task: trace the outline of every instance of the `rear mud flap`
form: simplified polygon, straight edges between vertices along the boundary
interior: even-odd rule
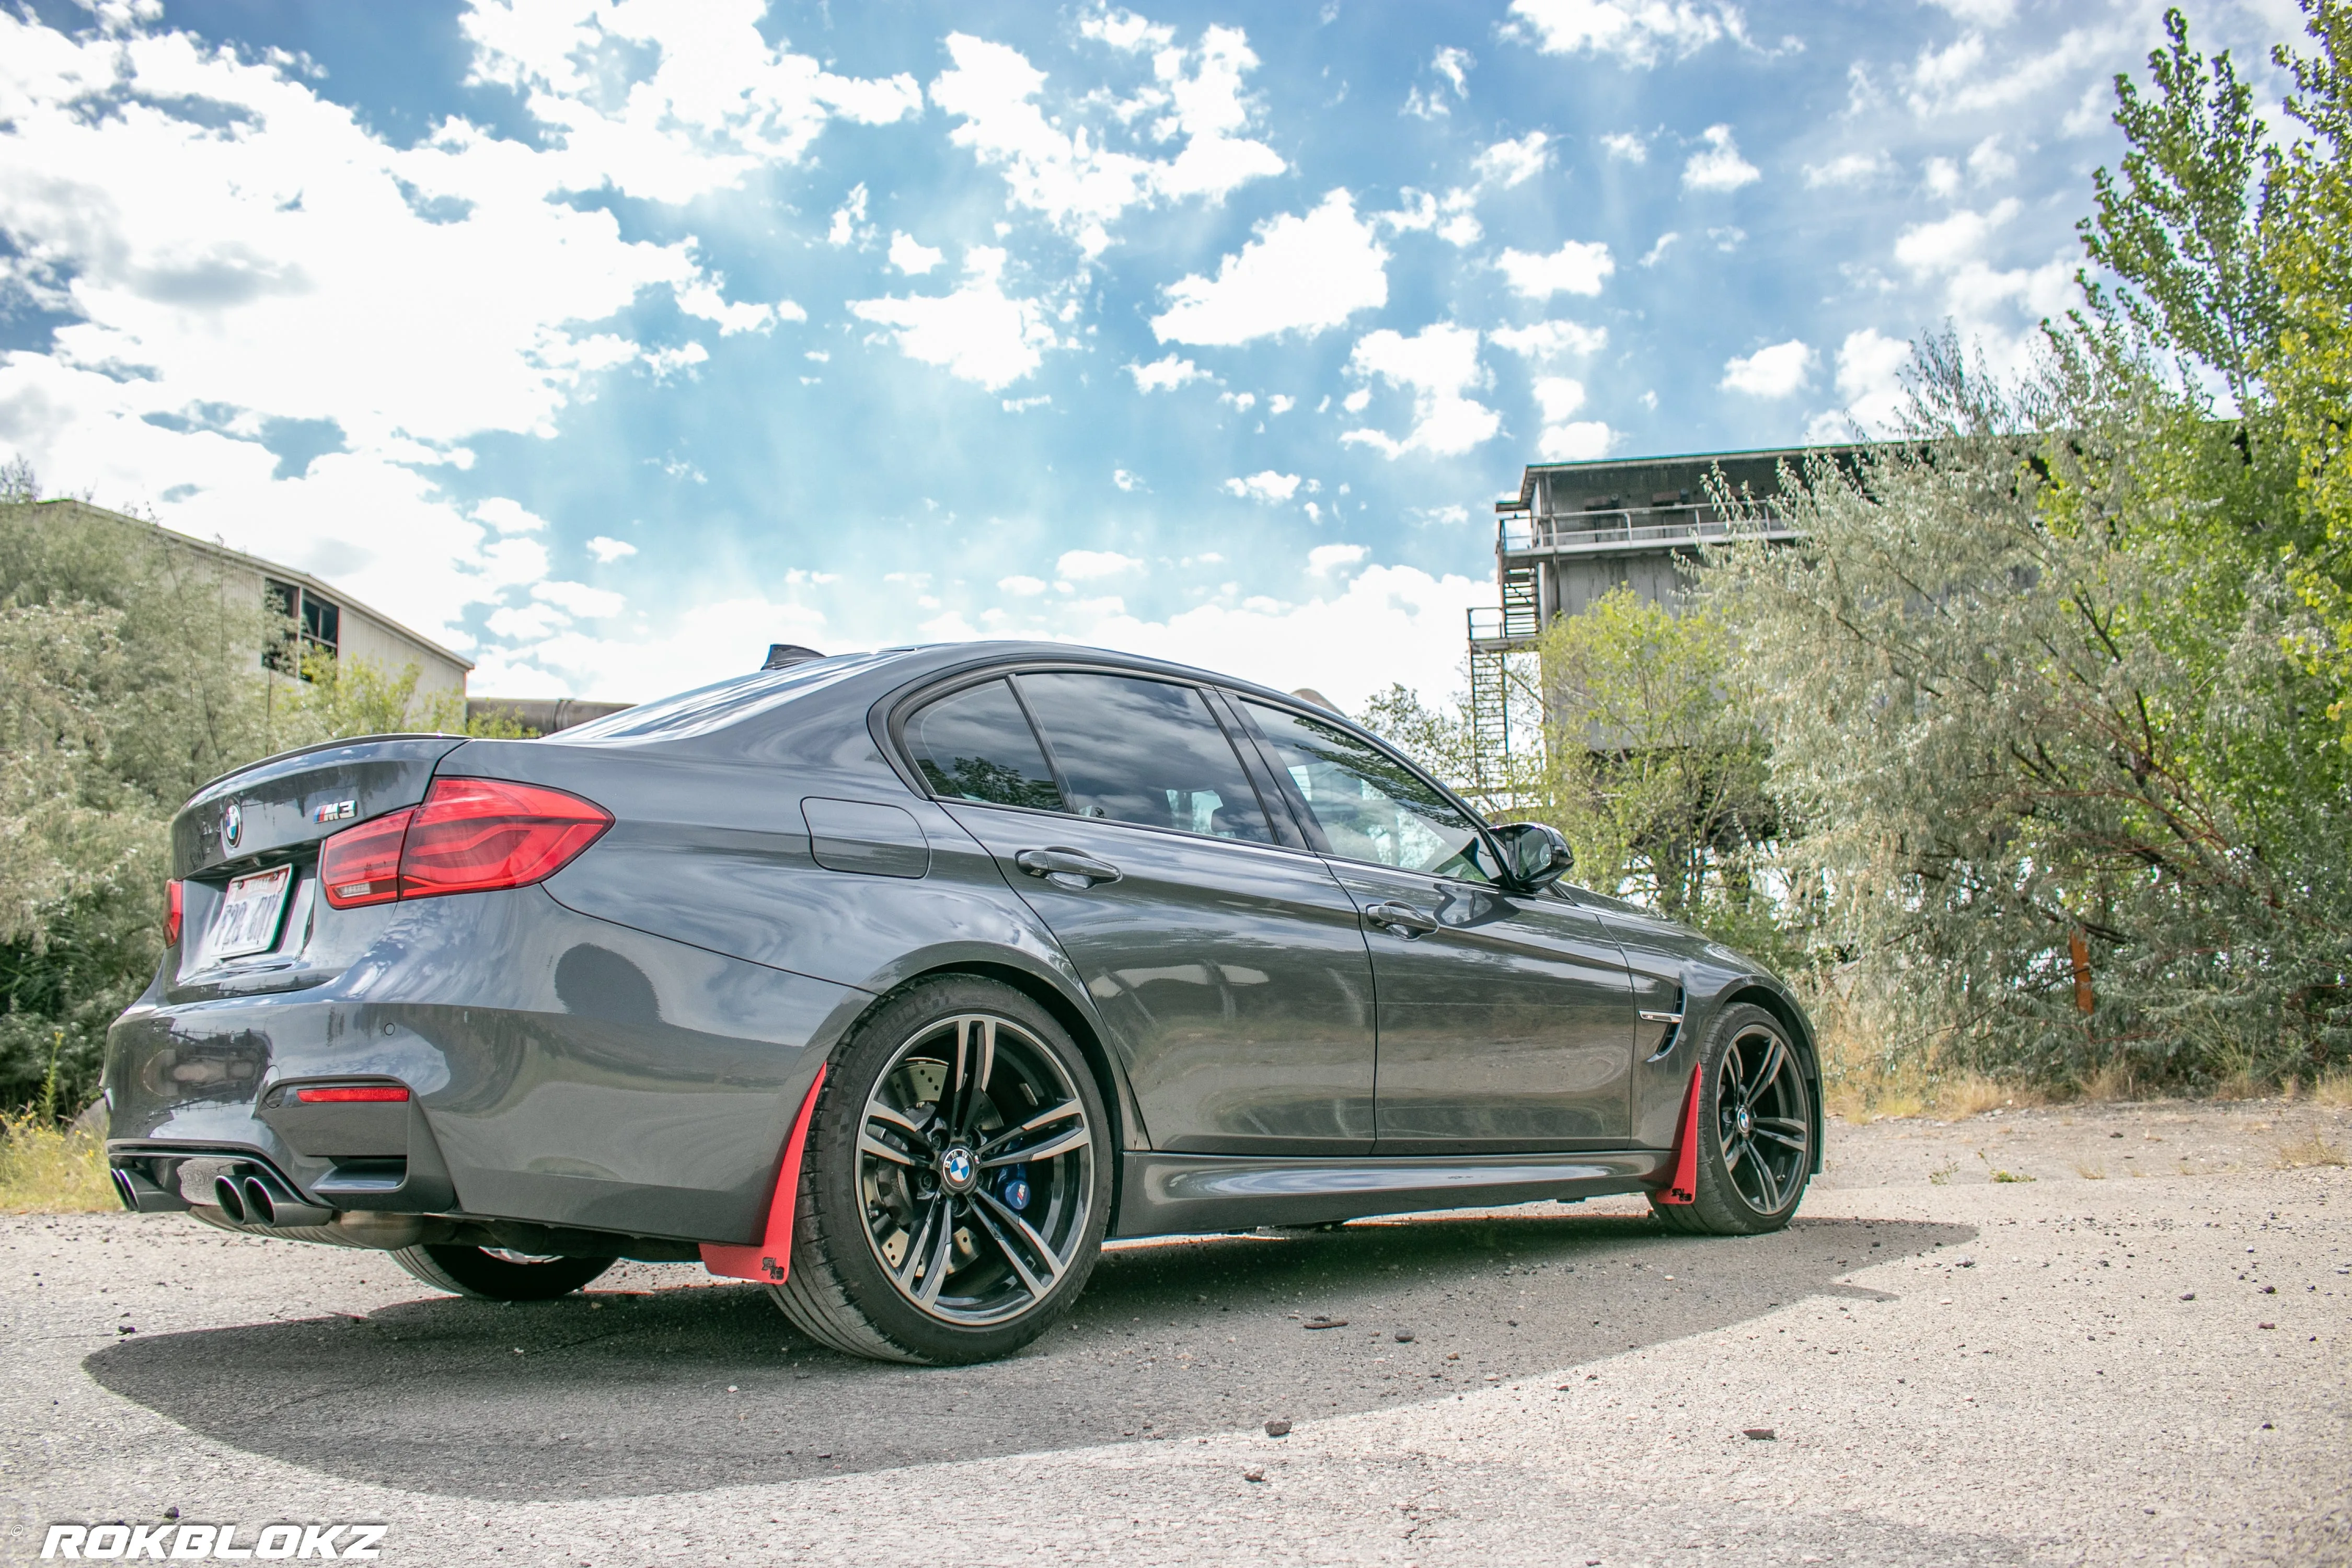
[[[788,1279],[793,1219],[805,1140],[827,1071],[822,1066],[800,1109],[783,1152],[761,1242],[751,1247],[701,1243],[700,1255],[706,1269],[713,1275],[777,1284]]]

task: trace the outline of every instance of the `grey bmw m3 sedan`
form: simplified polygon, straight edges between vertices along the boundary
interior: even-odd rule
[[[1191,668],[1061,646],[990,642],[805,659],[641,706],[536,741],[390,735],[278,755],[209,784],[174,818],[166,953],[152,985],[112,1027],[105,1079],[113,1180],[124,1204],[250,1233],[384,1250],[436,1288],[500,1299],[547,1298],[581,1288],[620,1258],[690,1262],[765,1285],[799,1331],[843,1352],[912,1363],[964,1362],[1005,1354],[1041,1334],[1083,1289],[1104,1240],[1642,1192],[1673,1228],[1727,1237],[1785,1225],[1820,1164],[1822,1101],[1811,1026],[1788,988],[1759,964],[1689,930],[1567,883],[1568,847],[1542,824],[1493,825],[1379,738],[1314,703]]]

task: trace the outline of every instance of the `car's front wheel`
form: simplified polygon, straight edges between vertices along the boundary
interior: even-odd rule
[[[1021,993],[990,981],[960,976],[919,983],[880,1005],[834,1056],[804,1147],[788,1278],[770,1289],[793,1324],[820,1342],[854,1355],[919,1363],[968,1363],[1005,1355],[1043,1333],[1080,1292],[1096,1261],[1108,1215],[1112,1178],[1108,1121],[1093,1075],[1074,1042],[1049,1013]]]
[[[1811,1178],[1816,1125],[1811,1091],[1784,1025],[1761,1006],[1741,1004],[1725,1010],[1707,1037],[1700,1059],[1696,1191],[1691,1203],[1669,1205],[1652,1200],[1654,1214],[1672,1229],[1694,1234],[1751,1235],[1781,1228],[1793,1216]]]
[[[615,1258],[528,1255],[504,1249],[452,1245],[425,1244],[395,1250],[390,1255],[406,1272],[425,1284],[457,1294],[508,1301],[551,1300],[577,1290],[610,1269]]]

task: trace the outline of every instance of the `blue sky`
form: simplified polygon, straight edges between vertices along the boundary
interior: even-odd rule
[[[32,459],[47,484],[309,569],[476,659],[475,693],[642,699],[748,668],[772,639],[836,650],[969,637],[1045,635],[1161,654],[1357,702],[1393,679],[1444,697],[1457,685],[1464,607],[1492,603],[1492,503],[1532,460],[1758,447],[1883,425],[1908,340],[1948,321],[2008,364],[2069,296],[2092,169],[2117,156],[2107,82],[2158,41],[2158,5],[2003,0],[1737,5],[1697,0],[1502,0],[1491,5],[758,5],[755,0],[492,0],[390,5],[38,0],[0,16],[0,448]],[[2200,39],[2247,64],[2297,29],[2289,4],[2190,7]]]

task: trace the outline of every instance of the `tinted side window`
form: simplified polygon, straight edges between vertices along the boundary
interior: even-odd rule
[[[1030,725],[1005,682],[999,679],[953,693],[923,707],[906,723],[903,733],[916,763],[935,795],[946,798],[1054,810],[1064,809],[1065,804]]]
[[[1486,845],[1474,821],[1393,758],[1348,731],[1276,709],[1248,703],[1244,704],[1304,798],[1336,857],[1480,882],[1492,881]]]
[[[1171,683],[1134,678],[1086,674],[1020,675],[1021,689],[1047,739],[1072,796],[1071,808],[1082,815],[1219,837],[1266,842],[1271,838],[1256,797],[1229,742],[1198,690]]]

